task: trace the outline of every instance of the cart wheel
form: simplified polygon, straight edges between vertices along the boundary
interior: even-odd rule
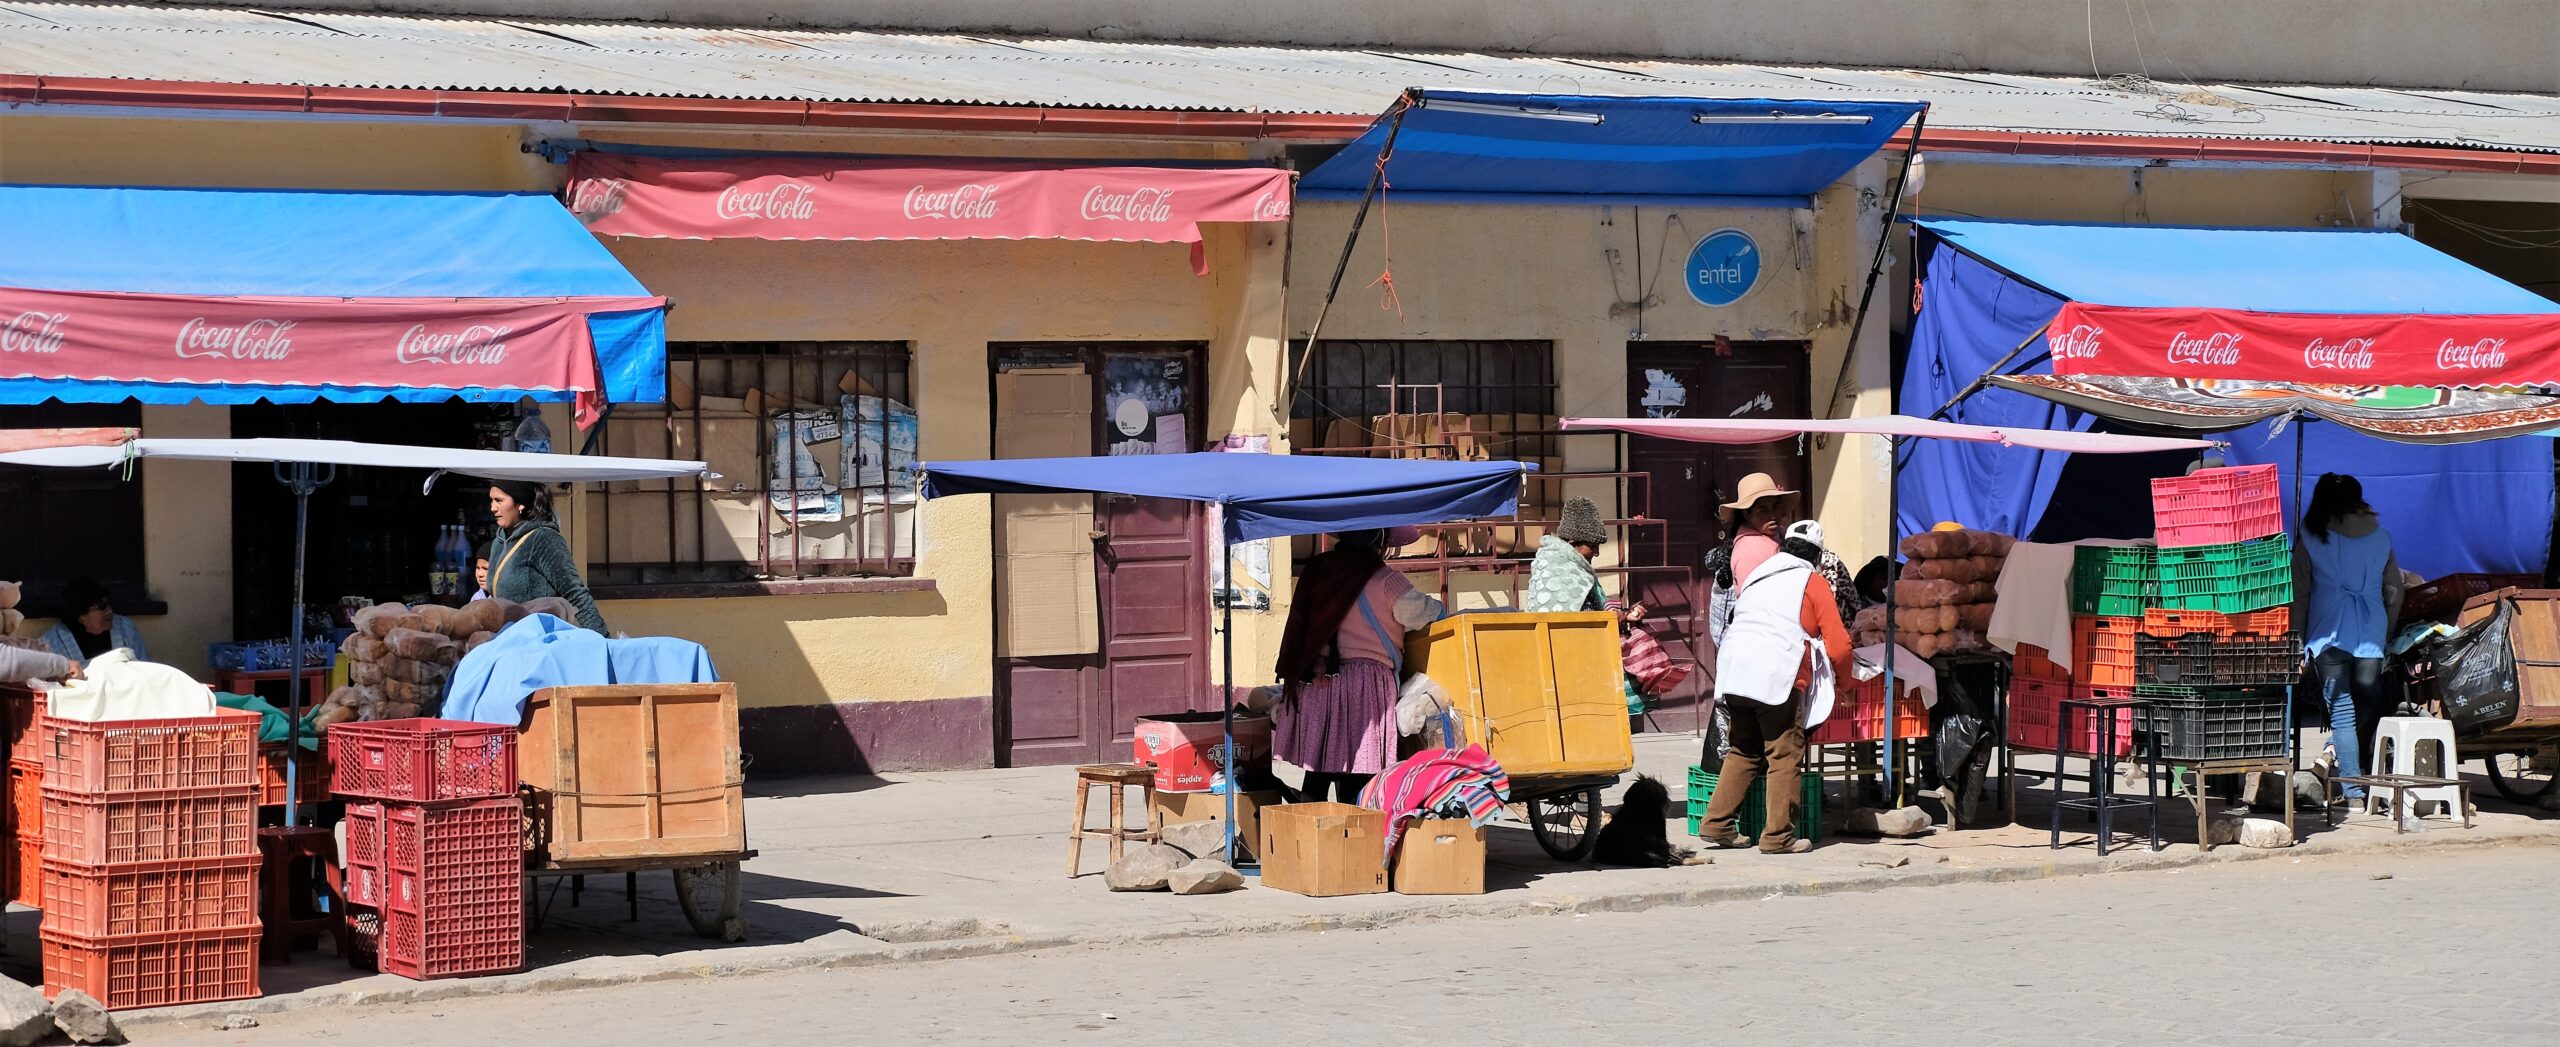
[[[2536,751],[2521,753],[2502,753],[2490,755],[2484,760],[2492,785],[2505,798],[2518,804],[2533,805],[2560,789],[2560,776]]]
[[[1528,803],[1529,820],[1533,834],[1539,844],[1550,856],[1563,861],[1586,861],[1595,848],[1601,821],[1601,790],[1594,788],[1587,791],[1534,799]]]
[[[725,862],[707,866],[675,869],[673,874],[678,901],[689,923],[700,936],[735,943],[747,937],[747,924],[739,914],[741,874],[738,862]]]

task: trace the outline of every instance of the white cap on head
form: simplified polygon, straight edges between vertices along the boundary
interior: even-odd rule
[[[1824,532],[1817,520],[1802,520],[1788,527],[1784,534],[1784,538],[1804,540],[1818,547],[1823,547],[1825,540]]]

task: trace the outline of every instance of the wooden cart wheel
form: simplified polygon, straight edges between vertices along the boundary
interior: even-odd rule
[[[2556,773],[2540,751],[2528,751],[2519,753],[2496,753],[2484,759],[2492,786],[2509,801],[2526,805],[2536,804],[2560,788],[2560,773]]]
[[[747,935],[747,924],[739,914],[741,883],[740,864],[734,861],[672,870],[679,904],[689,923],[700,936],[734,943],[743,941]]]
[[[1529,819],[1533,835],[1542,848],[1552,857],[1565,861],[1586,861],[1595,849],[1601,821],[1601,789],[1595,788],[1585,791],[1534,799],[1528,802]]]

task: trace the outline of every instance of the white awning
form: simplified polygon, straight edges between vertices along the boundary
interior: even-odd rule
[[[349,441],[278,438],[220,439],[143,438],[119,444],[51,447],[0,453],[0,464],[70,468],[112,468],[129,458],[281,463],[302,462],[331,465],[415,469],[449,472],[483,478],[567,483],[680,478],[708,474],[704,462],[445,448]]]

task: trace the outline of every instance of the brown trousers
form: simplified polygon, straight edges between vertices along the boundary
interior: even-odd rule
[[[1719,699],[1728,709],[1730,750],[1724,758],[1710,803],[1701,824],[1700,835],[1711,840],[1729,838],[1735,834],[1737,816],[1754,781],[1766,775],[1765,826],[1758,843],[1763,851],[1782,851],[1794,842],[1794,829],[1801,802],[1801,768],[1806,742],[1800,722],[1803,696],[1799,691],[1781,705],[1770,706],[1748,698],[1725,696]]]

